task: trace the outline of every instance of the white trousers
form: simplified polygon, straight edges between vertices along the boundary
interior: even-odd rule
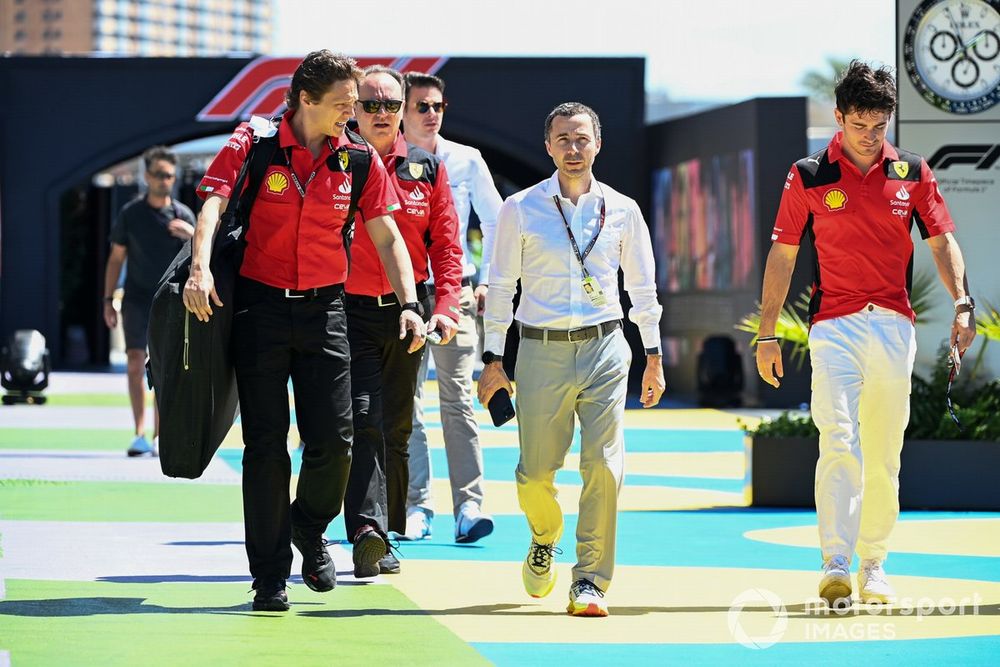
[[[575,429],[575,418],[579,418],[581,439],[580,469],[583,485],[579,503],[576,537],[577,562],[573,570],[573,579],[586,578],[606,592],[614,571],[618,497],[624,472],[624,418],[628,371],[632,354],[620,329],[602,337],[579,342],[554,342],[521,338],[515,373],[520,456],[516,472],[518,498],[531,530],[534,541],[540,544],[555,544],[560,540],[564,524],[554,479],[571,447]]]
[[[910,380],[916,351],[914,327],[908,318],[891,310],[870,304],[857,313],[816,323],[810,331],[809,342],[812,365],[812,417],[820,432],[819,455],[814,483],[820,543],[824,560],[839,554],[852,561],[855,550],[861,559],[884,559],[887,554],[887,541],[899,515],[898,482],[903,436],[909,417]]]

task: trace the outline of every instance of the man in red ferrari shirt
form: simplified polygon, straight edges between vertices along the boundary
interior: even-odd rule
[[[334,564],[326,550],[323,534],[343,502],[351,462],[352,428],[350,385],[350,358],[343,299],[349,264],[342,233],[348,214],[353,180],[349,150],[369,150],[360,137],[345,130],[355,102],[361,73],[353,60],[324,50],[310,53],[295,71],[286,99],[288,110],[278,127],[278,145],[253,204],[244,259],[236,287],[232,340],[243,427],[243,493],[247,551],[255,591],[254,610],[287,611],[286,583],[292,562],[291,541],[303,555],[302,580],[314,591],[329,591],[336,583]],[[399,203],[382,162],[371,155],[365,185],[358,202],[359,233],[363,230],[386,269],[387,279],[403,308],[397,309],[393,330],[399,339],[408,338],[411,352],[422,346],[424,329],[407,249],[391,215]],[[214,305],[222,308],[209,267],[212,241],[229,198],[240,194],[231,191],[253,141],[253,131],[243,123],[215,158],[198,188],[205,201],[193,241],[191,273],[183,294],[184,305],[202,321],[208,321]],[[298,427],[305,443],[294,503],[289,504],[290,462],[286,442],[289,420],[287,383],[292,378]]]
[[[404,533],[408,474],[407,446],[412,427],[413,401],[421,354],[410,354],[393,333],[392,323],[399,317],[399,305],[367,231],[359,229],[352,247],[352,268],[345,288],[351,353],[351,378],[355,433],[354,451],[344,510],[347,535],[353,545],[354,575],[360,578],[399,572],[399,562],[387,547],[387,531]],[[458,236],[458,221],[444,164],[435,155],[407,143],[399,129],[402,117],[403,79],[399,72],[380,66],[366,68],[355,107],[360,134],[374,147],[402,205],[394,215],[413,264],[418,296],[426,309],[429,303],[425,283],[430,265],[436,280],[436,302],[427,327],[447,343],[457,332],[462,274],[462,251]]]
[[[811,303],[809,344],[812,366],[812,417],[820,433],[815,493],[823,569],[818,594],[834,607],[851,598],[850,564],[856,551],[860,559],[858,586],[861,601],[891,602],[895,594],[884,573],[888,538],[898,516],[898,481],[903,435],[909,416],[910,380],[916,349],[909,293],[913,258],[912,228],[915,224],[929,245],[942,281],[956,303],[949,343],[963,353],[975,337],[974,303],[968,293],[963,257],[952,232],[956,229],[930,169],[921,156],[892,147],[884,138],[897,101],[893,74],[886,68],[876,69],[854,60],[836,85],[836,120],[841,129],[826,148],[796,163],[788,173],[764,273],[761,319],[757,349],[757,367],[762,378],[777,388],[783,364],[774,326],[788,289],[801,237],[809,233],[817,255]]]

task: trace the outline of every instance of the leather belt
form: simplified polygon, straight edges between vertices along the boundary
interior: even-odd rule
[[[347,293],[345,297],[345,302],[352,305],[373,308],[379,308],[393,306],[397,307],[400,305],[394,291],[386,294],[375,296],[362,295]],[[416,285],[417,301],[424,301],[428,294],[427,286],[422,282]]]
[[[472,281],[471,277],[464,277],[461,282],[461,287],[468,287],[472,285]],[[427,293],[431,295],[436,293],[435,284],[431,283],[426,285]]]
[[[300,290],[274,287],[255,280],[240,277],[246,287],[267,295],[267,297],[294,300],[307,300],[342,295],[344,290],[344,284],[342,283]]]
[[[608,335],[622,326],[620,319],[595,325],[568,330],[536,328],[522,325],[519,333],[522,338],[563,342],[577,342]]]

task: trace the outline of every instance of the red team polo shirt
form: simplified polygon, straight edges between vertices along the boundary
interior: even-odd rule
[[[810,308],[811,323],[859,312],[870,302],[915,319],[909,298],[912,276],[913,245],[910,234],[915,223],[924,239],[951,231],[955,228],[932,171],[920,155],[896,149],[884,141],[881,159],[864,176],[842,152],[842,133],[838,133],[826,148],[794,164],[788,174],[771,239],[779,243],[798,246],[803,235],[808,233],[814,244],[817,258]]]
[[[341,166],[339,153],[348,147],[362,149],[367,147],[352,143],[345,132],[341,137],[331,137],[324,143],[319,156],[314,159],[310,150],[298,144],[290,126],[293,111],[288,111],[278,128],[279,147],[273,163],[268,167],[251,211],[246,249],[240,275],[279,288],[300,290],[342,283],[347,280],[348,264],[341,231],[349,210],[352,175]],[[228,198],[254,138],[248,124],[242,123],[210,165],[197,189],[203,198],[215,193]],[[373,154],[365,187],[359,199],[356,230],[364,229],[362,222],[389,213],[398,208],[398,201],[383,165]],[[305,192],[303,198],[290,175],[289,161]]]
[[[458,237],[459,224],[444,163],[430,153],[407,143],[400,132],[389,153],[382,160],[396,194],[403,206],[392,214],[407,247],[417,284],[428,279],[428,258],[435,277],[435,314],[446,315],[458,322],[463,256]],[[392,289],[372,240],[363,227],[357,227],[352,247],[352,267],[344,290],[349,294],[376,296],[388,294]]]

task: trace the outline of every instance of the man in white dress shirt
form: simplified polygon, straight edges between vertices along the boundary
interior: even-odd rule
[[[443,96],[445,84],[439,77],[411,72],[406,75],[404,130],[407,141],[432,153],[443,160],[449,175],[454,203],[459,220],[459,234],[463,255],[463,277],[459,312],[455,313],[459,326],[457,335],[446,345],[431,345],[418,373],[412,433],[409,442],[409,483],[406,530],[403,539],[418,540],[430,537],[433,506],[431,491],[431,466],[423,420],[423,385],[428,373],[428,356],[434,356],[440,401],[440,413],[452,492],[452,506],[455,519],[454,539],[459,543],[472,543],[488,535],[493,531],[493,518],[481,512],[483,497],[483,462],[472,398],[473,373],[478,345],[477,317],[482,314],[486,298],[490,255],[497,212],[502,202],[486,164],[477,149],[444,139],[439,134],[447,104]],[[468,244],[469,211],[474,207],[479,219],[483,238],[483,257],[478,284],[473,292],[472,279],[476,272]]]
[[[642,406],[655,407],[665,388],[660,348],[659,321],[662,309],[657,301],[653,255],[648,229],[636,202],[594,179],[591,169],[602,144],[598,114],[581,103],[563,103],[550,113],[545,122],[545,147],[558,169],[551,178],[508,198],[499,211],[490,276],[490,293],[485,312],[484,369],[479,382],[478,398],[485,405],[500,388],[514,394],[502,364],[505,336],[514,316],[511,304],[518,278],[523,290],[516,316],[521,336],[516,368],[520,458],[516,472],[518,499],[532,532],[531,546],[521,571],[525,589],[534,598],[550,593],[556,580],[552,561],[564,526],[553,480],[570,448],[574,432],[574,413],[581,423],[580,471],[583,479],[576,534],[577,545],[568,612],[579,616],[607,616],[605,597],[614,570],[617,500],[623,475],[626,384],[632,355],[621,328],[622,311],[618,290],[619,266],[633,304],[628,316],[638,326],[647,357],[642,383]]]

